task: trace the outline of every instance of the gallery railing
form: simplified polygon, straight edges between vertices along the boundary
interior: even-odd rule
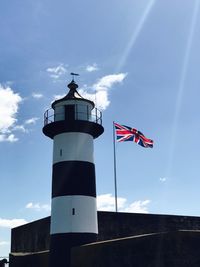
[[[102,125],[102,112],[96,108],[95,107],[92,111],[86,110],[88,111],[79,111],[78,108],[80,108],[80,104],[79,106],[75,108],[74,115],[74,120],[83,120],[97,123],[98,124]],[[55,112],[55,110],[51,108],[47,110],[46,111],[44,114],[44,126],[48,124],[53,122],[58,121],[66,120],[65,116],[65,112]]]

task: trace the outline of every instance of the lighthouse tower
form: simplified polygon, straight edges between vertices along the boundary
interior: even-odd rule
[[[52,179],[52,193],[50,239],[50,267],[66,267],[70,266],[70,251],[72,246],[77,246],[95,241],[98,233],[97,217],[96,198],[95,168],[93,154],[93,140],[102,134],[104,130],[102,126],[102,119],[101,112],[96,109],[93,102],[82,97],[77,90],[78,86],[73,79],[68,86],[69,90],[68,94],[64,97],[52,103],[52,108],[46,111],[44,117],[44,122],[43,133],[47,136],[53,139],[53,156]]]

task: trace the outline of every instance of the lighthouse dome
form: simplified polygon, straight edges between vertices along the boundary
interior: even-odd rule
[[[95,106],[94,102],[90,100],[86,99],[81,96],[77,90],[78,86],[79,85],[75,83],[73,79],[68,85],[69,91],[66,96],[63,97],[63,98],[56,100],[52,103],[52,108],[54,109],[57,104],[64,101],[66,105],[66,100],[68,104],[69,103],[72,103],[72,100],[78,101],[82,100],[81,101],[89,102],[87,103],[90,104],[92,108],[92,110]]]

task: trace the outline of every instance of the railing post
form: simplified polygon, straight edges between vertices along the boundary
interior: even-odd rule
[[[74,115],[75,120],[77,120],[78,116],[77,111],[77,104],[74,104],[74,108],[75,106],[74,110],[75,114]]]
[[[87,119],[89,122],[89,109],[87,105]]]

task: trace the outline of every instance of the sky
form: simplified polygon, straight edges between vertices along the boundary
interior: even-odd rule
[[[83,96],[94,100],[98,109],[102,111],[104,134],[94,141],[98,210],[114,211],[113,136],[113,121],[138,129],[147,137],[154,140],[154,148],[144,148],[133,142],[116,143],[117,182],[119,211],[158,214],[170,214],[200,216],[200,196],[199,192],[200,182],[200,161],[199,157],[200,145],[197,141],[200,129],[199,117],[200,109],[199,103],[200,65],[200,0],[176,0],[170,1],[148,0],[116,0],[86,1],[13,0],[0,2],[1,25],[0,32],[0,183],[0,256],[8,256],[10,249],[10,228],[50,215],[51,196],[52,140],[42,134],[43,114],[50,107],[53,100],[68,93],[67,85],[71,80],[70,72],[80,73],[76,80],[79,85],[79,91]]]

